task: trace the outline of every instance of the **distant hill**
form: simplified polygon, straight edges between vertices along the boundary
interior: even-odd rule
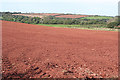
[[[23,13],[19,14],[12,14],[15,15],[19,15],[33,17],[38,17],[42,18],[48,16],[53,16],[59,18],[78,18],[85,17],[89,17],[89,15],[82,15],[72,14],[68,14],[54,13]]]
[[[56,13],[19,13],[15,14],[17,13],[12,13],[12,15],[19,15],[31,17],[38,17],[43,18],[48,16],[52,16],[58,18],[70,18],[77,19],[75,18],[88,19],[110,19],[114,18],[110,16],[105,16],[93,15],[89,15],[75,14],[70,14]]]

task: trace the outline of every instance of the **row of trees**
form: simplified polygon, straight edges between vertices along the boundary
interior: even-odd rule
[[[112,22],[107,25],[107,20],[104,19],[100,20],[88,20],[84,19],[86,20],[81,19],[77,19],[63,18],[57,18],[53,16],[44,17],[44,18],[35,17],[31,17],[18,15],[11,15],[14,14],[9,12],[0,13],[2,14],[2,20],[11,21],[24,23],[33,24],[71,24],[69,25],[74,24],[84,25],[95,24],[106,24],[108,28],[113,28],[119,25],[120,25],[119,23],[120,19],[119,18],[118,22]]]
[[[120,16],[116,16],[114,20],[107,25],[108,28],[115,28],[120,29],[120,27],[117,26],[120,26]]]
[[[120,27],[118,27],[120,24],[119,22],[112,22],[108,24],[107,27],[110,28],[115,28],[120,29]]]
[[[34,24],[78,24],[82,25],[91,24],[105,24],[106,22],[106,20],[88,20],[76,19],[62,18],[55,18],[54,16],[50,16],[42,18],[42,19],[38,17],[30,17],[18,15],[12,15],[12,13],[6,12],[8,13],[4,13],[2,14],[3,20],[12,21],[25,23]]]
[[[43,24],[78,24],[82,25],[91,24],[106,24],[107,20],[108,19],[95,19],[97,20],[93,19],[93,20],[88,19],[84,19],[76,18],[78,19],[66,18],[57,18],[53,16],[47,16],[49,17],[45,17],[43,21]]]
[[[2,20],[11,21],[24,23],[33,24],[39,24],[41,20],[39,17],[33,17],[23,16],[17,15],[13,15],[9,13],[10,14],[2,14]]]

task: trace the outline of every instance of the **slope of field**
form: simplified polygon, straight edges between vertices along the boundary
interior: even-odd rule
[[[57,13],[27,13],[25,14],[12,14],[14,15],[18,15],[31,17],[38,17],[42,18],[46,16],[56,16],[61,14]]]
[[[43,18],[43,16],[42,15],[38,15],[34,14],[35,15],[31,14],[11,14],[14,15],[18,15],[31,17],[38,17]]]
[[[19,15],[31,17],[38,17],[42,18],[46,16],[54,16],[60,18],[75,18],[88,17],[88,15],[69,15],[57,13],[27,13],[25,14],[12,14],[15,15]]]
[[[88,17],[88,15],[59,15],[54,17],[63,18],[79,18],[84,17]]]
[[[117,32],[107,31],[99,31],[85,30],[66,28],[57,28],[44,26],[19,23],[13,22],[3,21],[2,25],[3,25],[2,29],[3,41],[3,53],[2,51],[3,59],[2,65],[3,71],[2,70],[3,76],[3,78],[83,78],[87,77],[102,78],[100,77],[106,78],[111,77],[109,78],[118,77],[118,72],[118,36],[117,38],[118,33]]]

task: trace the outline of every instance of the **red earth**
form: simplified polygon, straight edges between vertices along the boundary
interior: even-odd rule
[[[41,15],[33,14],[35,15],[31,14],[11,14],[14,15],[18,15],[31,17],[38,17],[43,18],[43,16]]]
[[[61,14],[57,13],[27,13],[25,14],[11,14],[14,15],[19,15],[31,17],[38,17],[42,18],[46,16],[56,16]]]
[[[32,15],[40,15],[47,16],[51,16],[62,15],[60,13],[29,13]]]
[[[2,24],[2,68],[3,78],[83,78],[87,77],[92,78],[92,77],[97,78],[109,78],[118,77],[118,32],[110,31],[102,31],[90,30],[86,30],[67,28],[59,28],[51,27],[36,25],[20,23],[15,22],[3,21]]]
[[[42,18],[46,16],[54,16],[60,18],[75,18],[88,17],[90,15],[70,15],[57,13],[26,13],[24,14],[11,14],[14,15],[19,15],[31,17],[38,17]]]
[[[88,15],[59,15],[54,17],[65,18],[79,18],[84,17],[88,17]]]

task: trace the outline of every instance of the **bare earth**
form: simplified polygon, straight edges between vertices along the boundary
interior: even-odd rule
[[[3,41],[2,46],[3,53],[2,51],[3,59],[2,65],[3,71],[2,70],[3,76],[3,78],[83,78],[87,77],[102,78],[109,78],[118,77],[118,34],[117,32],[107,31],[84,30],[79,29],[63,28],[58,28],[43,26],[35,25],[20,23],[5,21],[3,21],[2,26],[3,24],[2,31],[2,43]]]
[[[18,15],[32,17],[38,17],[42,18],[48,16],[52,16],[62,18],[76,18],[87,17],[91,15],[68,15],[57,13],[27,13],[25,14],[11,14],[14,15]]]

